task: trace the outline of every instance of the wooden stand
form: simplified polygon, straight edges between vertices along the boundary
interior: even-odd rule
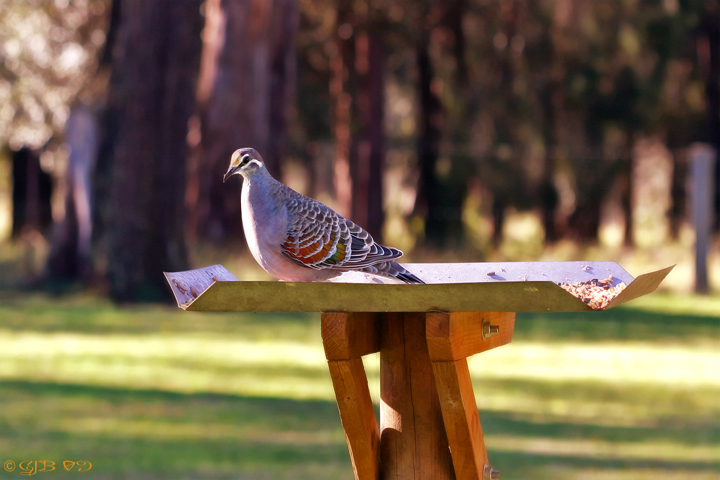
[[[515,314],[494,312],[354,313],[329,312],[322,315],[322,338],[356,480],[479,480],[499,478],[499,473],[489,466],[466,357],[509,343],[513,334]],[[361,356],[380,351],[381,386],[380,429],[377,425]]]
[[[344,313],[324,313],[322,317],[322,338],[356,479],[443,480],[497,479],[500,475],[489,466],[466,357],[511,342],[516,314],[503,312],[553,312],[588,311],[593,308],[558,285],[611,277],[613,287],[625,282],[626,288],[606,306],[611,308],[654,291],[671,270],[672,266],[633,278],[615,262],[518,262],[443,264],[405,264],[406,268],[421,276],[427,285],[380,284],[361,275],[338,282],[242,282],[220,264],[183,272],[164,273],[180,308],[191,311],[264,312],[328,312],[341,309]],[[361,356],[380,351],[381,387],[380,426],[376,422]]]

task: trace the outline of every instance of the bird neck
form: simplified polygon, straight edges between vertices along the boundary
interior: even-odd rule
[[[254,201],[257,200],[265,200],[264,196],[274,195],[279,191],[286,187],[271,176],[267,170],[263,168],[253,173],[254,174],[244,178],[243,193],[248,200],[252,197]],[[259,205],[266,202],[260,202]]]
[[[245,183],[249,185],[259,185],[271,183],[276,182],[276,181],[270,174],[265,167],[259,168],[248,176],[244,176]]]
[[[279,182],[272,177],[269,173],[265,172],[264,174],[257,174],[245,179],[242,190],[241,200],[243,215],[243,224],[249,222],[246,228],[255,228],[253,224],[265,224],[275,217],[282,206],[282,203],[276,200],[282,196],[282,192],[285,187]]]

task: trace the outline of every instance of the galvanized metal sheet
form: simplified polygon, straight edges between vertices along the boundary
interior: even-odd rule
[[[220,265],[182,272],[165,273],[180,308],[197,311],[294,312],[351,311],[366,312],[480,311],[538,312],[585,311],[592,309],[582,301],[559,287],[557,283],[570,283],[612,277],[612,286],[624,281],[627,286],[607,307],[610,308],[654,291],[673,266],[634,278],[615,262],[502,262],[498,263],[405,264],[406,268],[424,280],[426,285],[398,284],[385,278],[353,272],[324,283],[241,281]]]

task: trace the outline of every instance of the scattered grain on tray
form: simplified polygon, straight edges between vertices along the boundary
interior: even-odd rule
[[[559,286],[578,298],[595,310],[601,310],[606,308],[609,304],[626,286],[623,281],[612,287],[613,278],[611,274],[608,278],[602,280],[594,279],[587,281],[568,283],[560,283]]]

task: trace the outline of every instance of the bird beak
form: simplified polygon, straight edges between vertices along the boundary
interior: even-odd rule
[[[231,166],[226,173],[223,178],[223,183],[225,183],[228,179],[230,177],[236,173],[237,173],[240,167],[238,166],[234,166],[236,167]]]

